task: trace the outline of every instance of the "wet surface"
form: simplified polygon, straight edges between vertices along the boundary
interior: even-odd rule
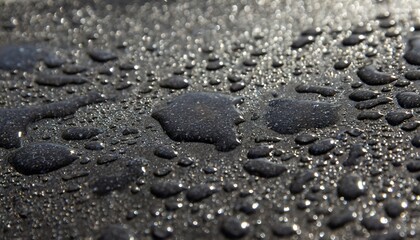
[[[235,125],[241,123],[243,120],[234,106],[235,100],[226,95],[212,93],[198,92],[196,93],[189,93],[177,97],[168,102],[167,106],[157,110],[152,113],[152,117],[156,119],[161,124],[163,129],[172,140],[183,142],[202,142],[214,144],[217,150],[224,151],[230,151],[237,147],[240,143],[236,136],[235,129]]]
[[[335,124],[339,119],[339,105],[335,105],[330,103],[287,99],[278,99],[270,102],[266,116],[266,119],[270,128],[281,134],[292,134],[300,132],[301,130],[315,128],[323,128]]]
[[[414,1],[361,0],[357,1],[244,1],[233,3],[226,1],[103,1],[0,1],[0,238],[9,239],[372,239],[418,239],[420,227],[420,96],[419,91],[420,65],[420,2]]]

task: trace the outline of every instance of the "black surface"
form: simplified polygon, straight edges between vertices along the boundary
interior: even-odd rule
[[[420,185],[419,180],[420,144],[419,120],[420,107],[419,82],[416,73],[419,57],[420,2],[416,0],[396,1],[378,0],[214,1],[81,1],[0,1],[0,239],[221,239],[225,238],[270,239],[281,237],[296,239],[417,239],[420,228]]]

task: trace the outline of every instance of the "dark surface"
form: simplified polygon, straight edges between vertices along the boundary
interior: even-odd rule
[[[225,238],[268,239],[283,237],[298,239],[418,239],[420,228],[420,129],[420,100],[418,76],[420,23],[420,1],[359,0],[235,1],[105,1],[0,1],[0,239],[221,239]]]

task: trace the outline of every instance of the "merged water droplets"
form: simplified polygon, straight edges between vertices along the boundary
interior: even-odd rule
[[[17,44],[15,45],[5,45],[0,47],[0,69],[5,70],[31,70],[35,65],[39,61],[43,61],[47,64],[54,66],[59,65],[63,63],[54,53],[46,48],[37,46],[33,44],[23,44],[19,45]]]
[[[55,75],[41,75],[36,78],[35,82],[40,85],[55,87],[59,87],[64,86],[70,84],[82,84],[88,82],[86,78],[78,76],[73,75],[69,76],[65,75],[59,75],[53,76]]]
[[[198,92],[196,93],[187,93],[177,97],[168,102],[168,105],[156,110],[152,113],[152,117],[158,120],[164,130],[172,140],[190,142],[201,142],[214,144],[217,150],[224,151],[230,151],[237,147],[240,143],[236,136],[235,126],[243,121],[239,113],[235,107],[235,100],[226,95],[213,93]]]
[[[75,97],[67,100],[35,106],[11,109],[0,109],[0,147],[5,148],[16,148],[21,146],[21,139],[24,135],[29,124],[45,118],[53,118],[64,117],[75,113],[79,108],[87,105],[104,101],[105,99],[102,95],[96,92],[91,92],[85,96]]]
[[[397,80],[398,79],[394,76],[390,74],[378,71],[375,67],[374,65],[369,65],[359,69],[357,72],[357,74],[361,80],[365,83],[369,85],[382,85],[391,83]]]

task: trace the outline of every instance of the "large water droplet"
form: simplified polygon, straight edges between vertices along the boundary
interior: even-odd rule
[[[162,127],[171,139],[177,141],[210,143],[215,145],[217,150],[224,151],[229,151],[235,148],[239,145],[239,141],[236,136],[235,129],[235,125],[243,121],[237,110],[234,108],[235,100],[228,96],[221,94],[200,92],[198,93],[188,93],[177,97],[168,102],[167,106],[154,111],[152,117],[158,120]]]
[[[76,153],[65,146],[56,144],[48,143],[38,143],[36,144],[32,144],[21,148],[17,150],[10,155],[8,159],[9,163],[19,172],[26,175],[41,174],[47,173],[58,169],[68,165],[78,158],[75,154]]]

